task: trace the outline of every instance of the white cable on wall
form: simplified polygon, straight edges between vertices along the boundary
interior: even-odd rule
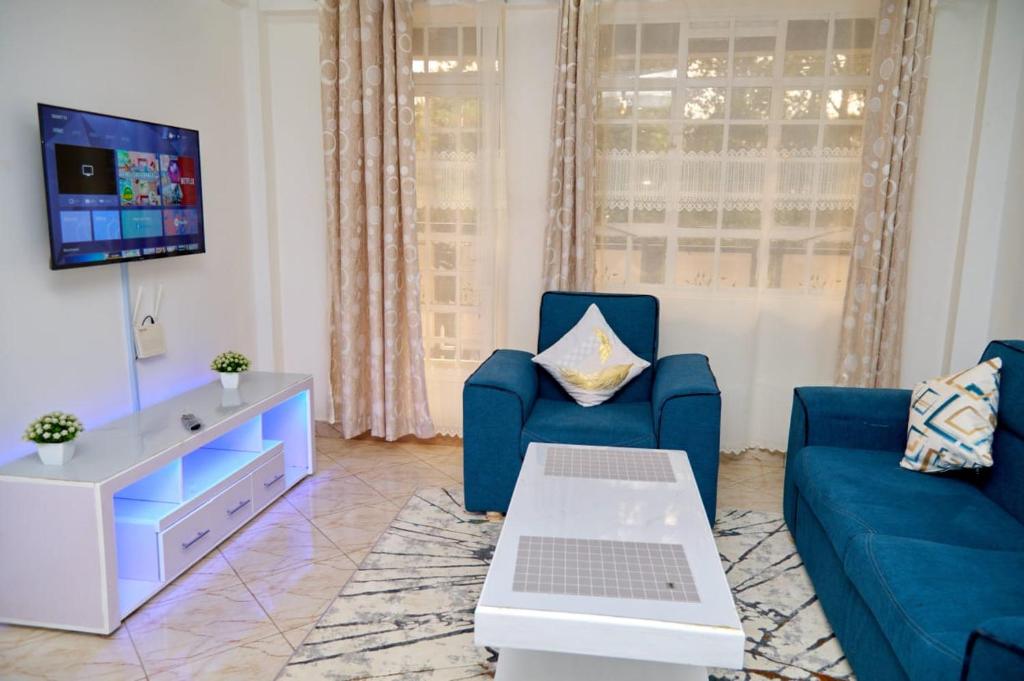
[[[134,342],[134,315],[137,314],[138,303],[133,307],[131,300],[131,290],[128,263],[121,263],[122,306],[123,310],[126,351],[128,362],[128,372],[131,403],[133,412],[138,413],[141,409],[139,383]]]

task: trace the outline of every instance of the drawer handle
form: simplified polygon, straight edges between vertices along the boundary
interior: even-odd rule
[[[230,516],[237,512],[249,504],[251,500],[247,499],[240,502],[233,508],[227,510],[227,515]]]
[[[189,548],[210,533],[210,529],[206,529],[198,533],[194,538],[187,542],[182,542],[182,549],[184,550]]]
[[[285,477],[284,473],[280,473],[270,480],[264,483],[264,488],[268,488],[272,486],[279,481]]]

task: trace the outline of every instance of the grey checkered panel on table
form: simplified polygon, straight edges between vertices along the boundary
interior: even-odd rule
[[[667,453],[648,450],[633,450],[625,451],[609,449],[587,449],[568,447],[550,447],[547,452],[544,475],[551,476],[596,479],[674,483],[676,479]]]
[[[522,536],[519,540],[515,572],[513,578],[513,591],[519,592],[669,601],[694,603],[700,600],[683,545],[676,544],[653,543],[529,536]]]

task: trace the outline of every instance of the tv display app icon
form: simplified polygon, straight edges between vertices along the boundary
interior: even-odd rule
[[[68,210],[60,212],[61,240],[64,243],[84,242],[92,240],[92,231],[89,211],[83,210]]]
[[[165,236],[190,235],[198,234],[199,228],[197,211],[185,209],[166,209],[163,211],[164,229]]]
[[[122,235],[124,239],[155,237],[162,236],[161,210],[121,210]]]
[[[98,241],[117,240],[121,239],[121,227],[120,212],[115,210],[111,211],[97,210],[92,211],[93,235],[94,239]]]

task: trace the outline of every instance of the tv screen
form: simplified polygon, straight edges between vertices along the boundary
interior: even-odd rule
[[[38,108],[47,200],[52,269],[59,269],[205,252],[199,141],[199,133],[194,130],[42,104]]]

